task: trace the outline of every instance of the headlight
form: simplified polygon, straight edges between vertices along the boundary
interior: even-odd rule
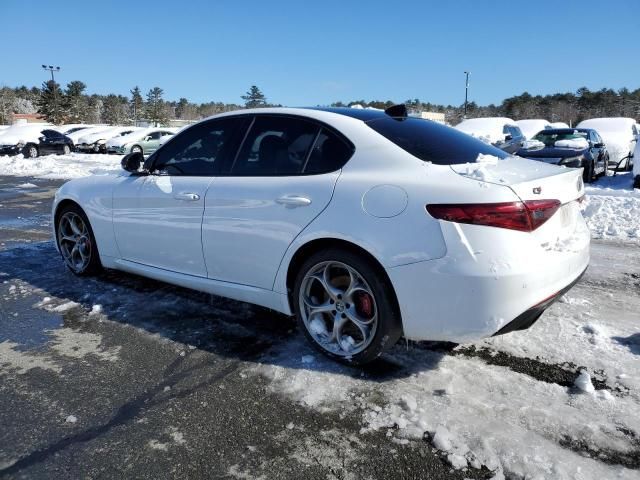
[[[558,164],[564,166],[572,168],[578,168],[583,166],[583,158],[582,156],[579,156],[575,157],[568,157],[561,160]]]

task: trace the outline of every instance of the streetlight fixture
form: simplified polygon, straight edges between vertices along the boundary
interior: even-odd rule
[[[465,71],[466,78],[465,87],[465,92],[464,113],[464,117],[462,118],[466,119],[467,115],[468,92],[469,82],[469,77],[470,73],[469,71]]]
[[[51,75],[52,85],[54,97],[54,119],[56,120],[58,119],[57,114],[57,94],[55,80],[54,76],[54,72],[59,72],[61,67],[57,66],[45,65],[43,63],[42,67],[45,71],[46,70],[50,71]]]

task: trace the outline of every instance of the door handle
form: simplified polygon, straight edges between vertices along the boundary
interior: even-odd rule
[[[196,201],[200,199],[200,195],[199,195],[195,193],[182,192],[174,195],[174,198],[178,200],[189,201]]]
[[[302,196],[294,195],[286,195],[276,199],[276,203],[283,205],[289,208],[293,208],[303,206],[307,206],[312,203],[311,199]]]

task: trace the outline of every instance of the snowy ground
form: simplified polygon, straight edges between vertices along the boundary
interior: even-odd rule
[[[41,242],[48,225],[46,198],[51,195],[53,167],[31,174],[38,178],[0,180],[0,306],[0,426],[0,476],[39,476],[58,468],[76,476],[96,476],[108,472],[131,476],[219,474],[231,478],[394,478],[640,479],[640,193],[632,190],[629,174],[602,179],[588,188],[583,210],[594,236],[591,266],[579,284],[549,309],[531,329],[452,348],[448,345],[400,343],[380,362],[362,371],[339,366],[313,351],[288,319],[240,303],[201,295],[136,277],[112,273],[86,282],[66,273],[50,242]],[[72,176],[109,170],[108,161],[118,168],[119,156],[104,160],[88,158],[85,170],[69,167]],[[69,159],[45,156],[56,163]]]
[[[99,175],[113,173],[118,173],[121,169],[120,162],[123,156],[119,155],[93,154],[72,153],[68,155],[49,155],[38,157],[34,159],[25,159],[22,155],[12,156],[0,156],[0,176],[11,176],[56,179],[68,179],[91,175]]]

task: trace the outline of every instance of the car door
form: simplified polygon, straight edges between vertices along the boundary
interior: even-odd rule
[[[201,234],[202,218],[204,212],[206,192],[224,155],[228,137],[234,134],[235,122],[222,119],[199,124],[184,131],[145,162],[151,174],[126,176],[114,189],[113,204],[113,218],[114,232],[121,257],[125,260],[184,274],[206,277],[207,273],[202,250]]]
[[[48,154],[57,153],[57,143],[56,141],[58,133],[52,130],[43,130],[41,133],[41,137],[39,137],[39,142],[38,147],[40,155],[44,155]]]
[[[212,184],[207,193],[203,223],[203,249],[209,277],[217,280],[267,289],[271,289],[280,263],[287,249],[298,234],[324,210],[330,201],[340,169],[353,152],[353,147],[344,137],[327,127],[300,117],[277,115],[256,115],[252,122],[235,159]]]
[[[159,147],[159,141],[162,134],[160,131],[153,131],[146,136],[141,143],[141,146],[145,155],[149,155],[155,152]]]

